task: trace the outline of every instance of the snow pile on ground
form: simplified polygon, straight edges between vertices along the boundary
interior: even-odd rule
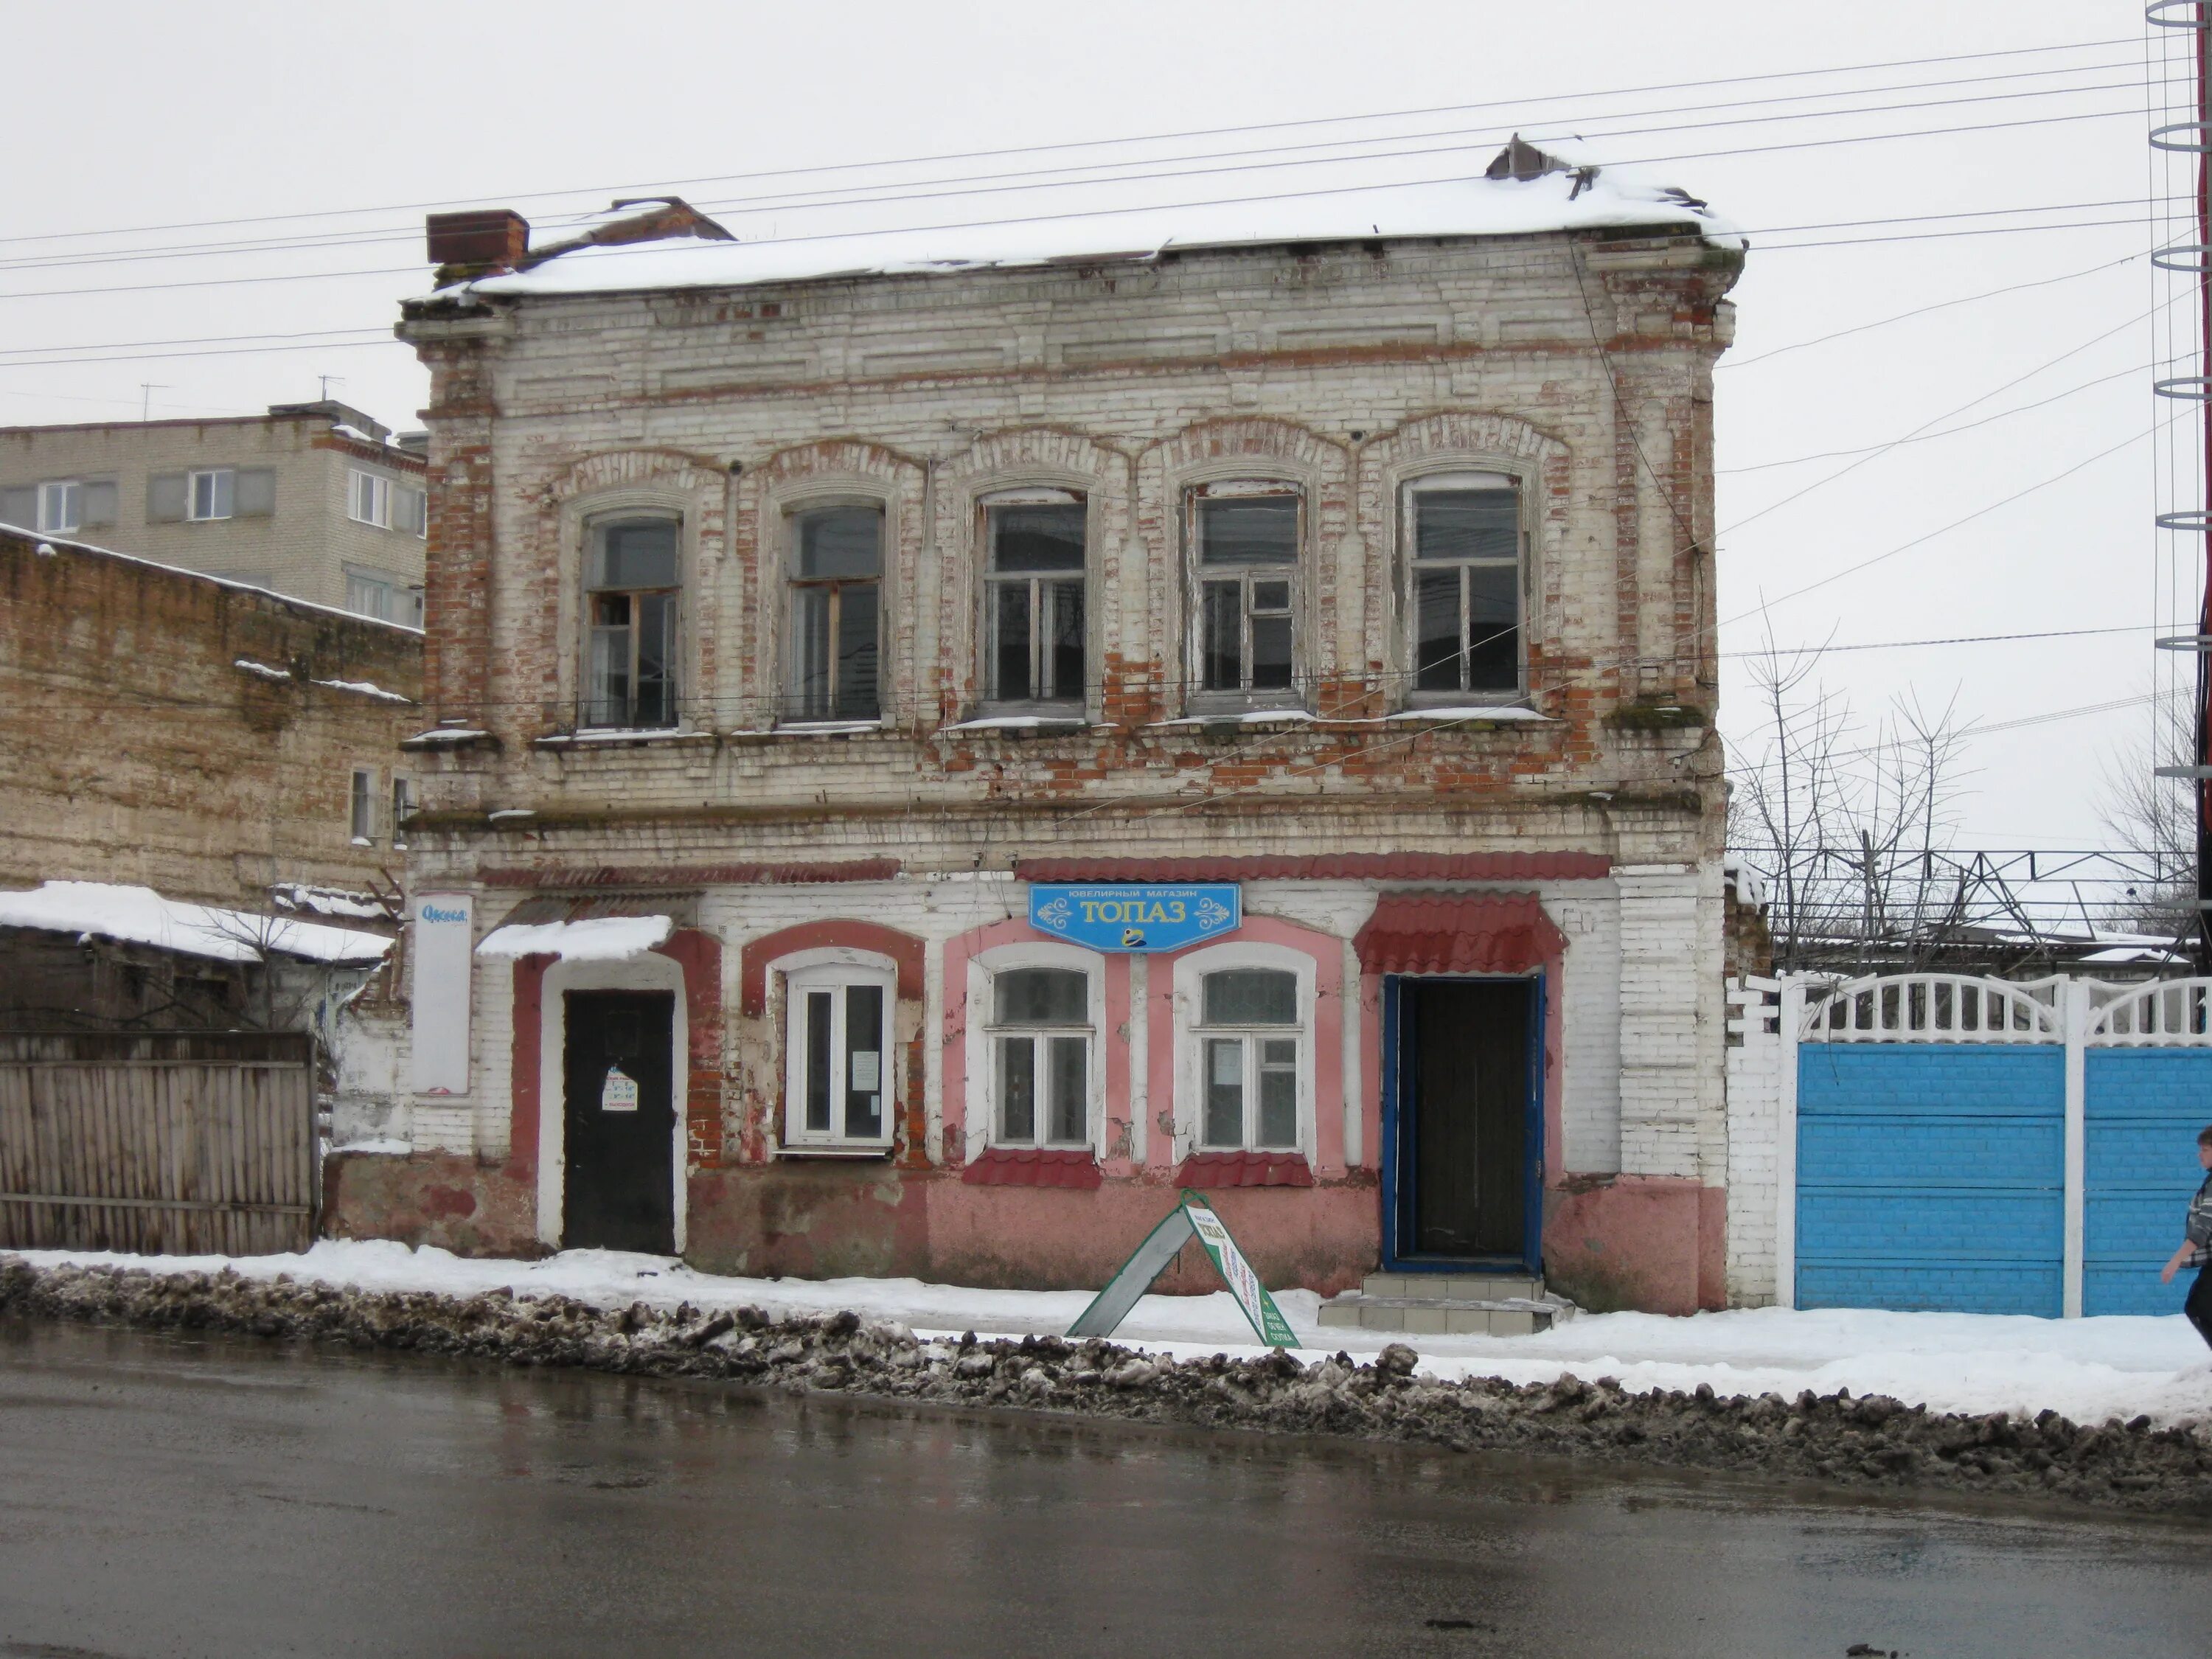
[[[2112,1316],[2060,1322],[2027,1317],[1855,1311],[1742,1310],[1676,1318],[1637,1314],[1585,1315],[1549,1332],[1528,1337],[1420,1336],[1319,1327],[1315,1293],[1285,1290],[1274,1297],[1291,1326],[1310,1342],[1295,1356],[1310,1362],[1339,1351],[1370,1357],[1392,1343],[1411,1343],[1420,1354],[1419,1374],[1444,1381],[1492,1376],[1519,1384],[1613,1376],[1631,1393],[1710,1388],[1717,1395],[1880,1395],[1942,1413],[2032,1416],[2048,1409],[2080,1424],[2146,1416],[2159,1425],[2212,1421],[2212,1364],[2185,1319]],[[757,1307],[777,1316],[847,1310],[927,1332],[1014,1337],[1063,1334],[1091,1299],[1089,1292],[1000,1291],[927,1284],[915,1279],[770,1279],[704,1274],[665,1258],[601,1250],[571,1250],[538,1262],[466,1258],[387,1241],[321,1241],[303,1254],[246,1258],[131,1256],[76,1252],[20,1252],[34,1266],[94,1265],[274,1279],[277,1274],[374,1291],[428,1291],[464,1297],[505,1289],[520,1297],[559,1295],[596,1307]],[[1145,1297],[1115,1335],[1117,1344],[1179,1358],[1264,1354],[1234,1301],[1224,1291],[1206,1297]]]

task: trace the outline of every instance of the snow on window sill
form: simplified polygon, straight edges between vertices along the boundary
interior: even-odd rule
[[[365,681],[325,680],[313,680],[309,683],[319,687],[356,694],[377,700],[412,707],[415,700]]]
[[[939,727],[940,734],[1035,732],[1058,734],[1091,729],[1091,722],[1084,714],[1010,714],[981,716]]]
[[[496,748],[499,741],[487,731],[480,728],[459,726],[440,726],[404,738],[398,747],[407,751],[429,749],[477,747]]]
[[[804,1158],[888,1159],[893,1149],[888,1145],[845,1146],[786,1143],[776,1149],[776,1155],[780,1159]]]
[[[610,746],[624,746],[644,744],[712,744],[715,739],[714,732],[672,727],[635,728],[608,728],[596,727],[550,734],[533,739],[534,748],[556,750]]]

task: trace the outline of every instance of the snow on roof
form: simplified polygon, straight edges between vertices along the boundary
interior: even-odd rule
[[[369,963],[381,959],[390,949],[390,939],[374,933],[169,899],[145,886],[77,881],[49,881],[34,890],[0,892],[0,926],[104,937],[213,960],[246,963],[262,962],[265,951],[334,963]]]
[[[592,917],[586,920],[507,924],[493,930],[477,945],[477,955],[490,958],[516,958],[539,954],[552,955],[568,960],[610,961],[641,957],[666,941],[674,928],[673,918],[665,915]]]
[[[687,288],[720,288],[836,276],[935,273],[1095,260],[1152,259],[1170,250],[1304,242],[1492,236],[1660,225],[1698,231],[1716,246],[1741,250],[1746,242],[1735,228],[1683,190],[1638,179],[1631,170],[1592,165],[1549,140],[1540,151],[1516,141],[1498,160],[1516,164],[1530,155],[1551,166],[1538,177],[1504,176],[1314,190],[1245,201],[1140,206],[985,223],[733,241],[684,239],[574,247],[526,270],[482,276],[443,292],[510,297]]]

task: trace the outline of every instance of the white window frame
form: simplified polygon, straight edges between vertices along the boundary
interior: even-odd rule
[[[347,589],[347,609],[354,613],[387,621],[401,620],[392,613],[406,591],[398,579],[387,573],[355,566],[347,566],[344,569]],[[380,590],[383,600],[379,609],[364,610],[354,603],[356,585]]]
[[[72,534],[82,529],[85,482],[80,479],[42,481],[37,487],[36,529],[42,533]]]
[[[1185,702],[1198,711],[1299,710],[1306,708],[1312,676],[1307,600],[1313,536],[1311,490],[1298,478],[1255,475],[1191,482],[1182,489],[1183,564],[1186,587],[1184,664],[1188,689]],[[1204,562],[1203,526],[1206,504],[1211,501],[1287,496],[1296,506],[1296,539],[1288,566],[1224,566],[1209,568]],[[1251,623],[1257,611],[1255,582],[1286,581],[1290,632],[1290,684],[1281,688],[1250,685],[1253,661]],[[1206,684],[1206,608],[1207,582],[1224,582],[1237,580],[1239,598],[1239,686],[1209,689]]]
[[[349,802],[349,823],[351,844],[356,847],[373,847],[375,843],[375,816],[378,791],[378,773],[373,769],[355,768],[351,771]]]
[[[185,520],[189,522],[212,522],[228,520],[234,517],[236,468],[198,468],[186,472]],[[207,511],[202,511],[203,480],[207,492]]]
[[[971,1159],[990,1147],[1068,1151],[1086,1149],[1103,1158],[1106,1130],[1105,1050],[1100,1036],[1106,1031],[1105,958],[1099,953],[1059,942],[1026,941],[988,948],[970,957],[968,969],[965,1060],[965,1154]],[[1004,1031],[1056,1030],[1067,1034],[1080,1030],[1089,1036],[1085,1096],[1088,1139],[1083,1142],[1054,1142],[1044,1138],[1012,1143],[1000,1138],[998,1038],[1003,1031],[996,1024],[995,978],[999,973],[1033,968],[1070,969],[1086,975],[1088,1027],[1011,1027]]]
[[[392,818],[391,846],[396,850],[404,850],[408,845],[404,821],[415,809],[411,780],[405,775],[395,774],[391,781],[390,795]]]
[[[347,489],[349,517],[354,521],[386,530],[391,527],[391,509],[393,483],[388,477],[362,469],[349,468]]]
[[[777,1016],[785,1052],[785,1110],[781,1151],[783,1154],[867,1156],[886,1152],[893,1144],[901,1104],[896,1030],[896,974],[895,965],[872,953],[833,950],[805,953],[770,967],[778,973],[781,992]],[[836,991],[855,986],[873,986],[882,991],[882,1029],[878,1035],[881,1133],[872,1138],[846,1134],[840,1103],[833,1089],[828,1130],[810,1129],[805,1122],[811,1058],[798,1023],[810,992]],[[834,1003],[832,1051],[841,1060],[853,1052],[846,1024],[848,1000],[839,994]]]
[[[1315,957],[1290,946],[1232,939],[1176,959],[1174,969],[1173,1002],[1176,1065],[1176,1158],[1196,1153],[1245,1151],[1300,1155],[1312,1164],[1317,1160],[1316,1102],[1317,969]],[[1239,1146],[1212,1144],[1205,1139],[1206,1040],[1210,1037],[1260,1039],[1269,1036],[1297,1042],[1297,1133],[1294,1145],[1263,1147],[1255,1144],[1257,1077],[1248,1055],[1245,1084],[1244,1139]],[[1289,972],[1297,981],[1297,1023],[1289,1026],[1209,1027],[1203,1023],[1202,981],[1212,973],[1240,968]]]
[[[1531,609],[1529,577],[1531,550],[1528,524],[1529,479],[1494,467],[1462,466],[1407,477],[1399,486],[1398,515],[1401,574],[1397,585],[1400,617],[1400,652],[1406,707],[1519,703],[1528,697],[1528,656]],[[1514,568],[1516,607],[1515,684],[1510,689],[1422,690],[1418,685],[1419,638],[1417,501],[1422,494],[1497,488],[1510,488],[1516,499],[1517,516]],[[1503,567],[1504,560],[1455,562],[1462,566]],[[1462,599],[1462,639],[1465,642],[1468,632]]]

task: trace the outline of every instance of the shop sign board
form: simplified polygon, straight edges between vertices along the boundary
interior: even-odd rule
[[[1030,921],[1038,931],[1102,952],[1146,953],[1177,950],[1231,933],[1241,926],[1241,888],[1235,883],[1184,884],[1032,884],[1030,891]]]
[[[1255,1274],[1217,1213],[1198,1192],[1185,1190],[1175,1208],[1150,1234],[1068,1331],[1070,1338],[1109,1337],[1188,1242],[1195,1237],[1215,1265],[1261,1342],[1271,1347],[1297,1348],[1301,1343]]]
[[[464,893],[426,893],[420,896],[415,908],[410,988],[412,1085],[415,1094],[426,1096],[465,1095],[470,1088],[470,1014],[474,938],[472,896]]]

